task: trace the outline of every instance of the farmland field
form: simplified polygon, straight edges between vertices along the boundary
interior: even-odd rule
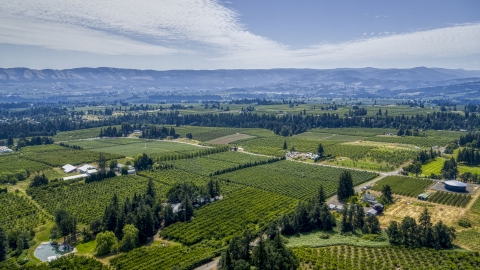
[[[56,167],[62,166],[68,163],[76,165],[77,164],[92,162],[98,160],[99,154],[98,152],[86,150],[76,150],[69,148],[53,144],[54,145],[49,145],[31,146],[22,148],[22,158]],[[107,153],[105,156],[107,160],[111,159],[115,159],[119,158],[124,157],[123,155],[111,154]]]
[[[214,248],[198,247],[186,247],[179,245],[174,245],[172,246],[153,246],[135,249],[127,253],[122,254],[114,258],[109,263],[117,269],[130,269],[134,270],[149,269],[170,270],[175,266],[181,269],[191,269],[195,266],[214,257]]]
[[[394,143],[409,144],[422,147],[445,146],[454,139],[446,137],[437,137],[407,136],[403,137],[393,136],[375,136],[364,139],[370,141],[383,142]]]
[[[72,142],[72,144],[81,146],[85,149],[91,149],[91,151],[95,151],[126,156],[133,157],[139,154],[146,153],[147,155],[158,156],[165,154],[183,153],[196,151],[201,149],[200,147],[193,145],[168,141],[164,141],[136,139],[108,139],[104,140],[93,140]]]
[[[87,184],[82,181],[72,182],[57,182],[44,186],[28,189],[27,193],[45,209],[52,214],[58,209],[64,209],[73,215],[77,217],[80,222],[89,223],[97,217],[102,216],[105,206],[110,203],[113,194],[117,194],[119,201],[124,201],[126,197],[132,197],[134,193],[139,194],[143,194],[146,190],[148,179],[140,176],[121,176]],[[165,186],[156,180],[156,186],[157,194],[163,194],[166,190]]]
[[[32,173],[36,172],[50,168],[48,165],[23,158],[19,155],[7,155],[5,156],[0,156],[0,174],[5,173],[14,173],[22,169],[27,170]]]
[[[94,138],[99,136],[100,132],[100,130],[105,127],[99,127],[97,128],[83,129],[71,131],[62,132],[58,132],[53,138],[55,142],[65,141],[69,141],[83,139]],[[117,129],[122,127],[120,126],[111,126],[117,128]]]
[[[306,200],[312,197],[318,189],[321,184],[324,186],[326,195],[331,197],[336,191],[337,185],[342,169],[307,164],[291,161],[282,161],[273,163],[244,169],[220,175],[219,177],[226,180],[271,191],[277,193],[299,199]],[[377,174],[369,172],[351,171],[353,179],[354,185],[358,185],[375,177]]]
[[[463,230],[457,233],[457,238],[456,238],[454,243],[463,247],[465,247],[471,250],[478,251],[480,251],[480,232],[478,228],[473,229]]]
[[[315,128],[317,129],[312,129],[308,131],[310,132],[335,134],[352,136],[369,137],[386,134],[384,133],[388,132],[391,133],[396,134],[396,129],[373,128],[372,128]]]
[[[2,213],[0,216],[0,226],[1,226],[8,231],[15,230],[27,231],[43,224],[47,222],[49,218],[39,209],[25,196],[19,194],[9,193],[0,193],[0,206],[2,209]]]
[[[235,134],[234,134],[221,137],[208,141],[207,142],[207,143],[216,144],[228,144],[239,140],[250,139],[255,137],[253,136],[248,135],[244,134],[239,133]]]
[[[312,140],[320,140],[339,141],[346,142],[351,141],[355,141],[362,140],[366,138],[365,136],[354,136],[350,135],[334,134],[329,133],[311,132],[306,132],[293,136],[296,138],[300,138]]]
[[[213,173],[217,171],[233,168],[237,167],[239,165],[243,165],[249,163],[260,162],[264,162],[268,160],[268,157],[258,156],[236,152],[225,152],[223,153],[209,155],[197,158],[182,159],[168,162],[168,163],[173,165],[176,168],[198,174],[208,176]]]
[[[176,223],[164,229],[161,233],[163,237],[176,240],[184,244],[190,245],[205,240],[221,241],[223,239],[228,239],[234,236],[240,235],[246,227],[254,232],[258,232],[262,228],[272,221],[277,219],[284,213],[293,211],[297,204],[297,200],[284,196],[252,188],[246,188],[226,196],[223,200],[204,206],[195,213],[195,217],[191,222],[185,223]]]
[[[371,188],[376,191],[381,191],[384,185],[389,185],[393,193],[405,196],[413,197],[417,197],[417,196],[425,191],[425,189],[432,185],[434,181],[427,179],[409,177],[397,176],[388,176],[378,182]]]
[[[197,174],[178,169],[170,169],[166,170],[141,171],[136,174],[144,177],[153,179],[157,182],[167,185],[172,185],[178,182],[191,182],[199,186],[205,186],[211,177],[204,176]],[[227,194],[237,190],[245,188],[246,186],[230,182],[221,182],[221,190],[222,194]],[[213,177],[213,179],[217,179],[217,177]]]
[[[464,208],[470,201],[472,197],[470,195],[458,194],[453,193],[449,192],[437,191],[432,195],[428,197],[428,201],[431,202],[436,203],[458,207],[460,207]]]
[[[312,248],[300,247],[292,249],[299,259],[301,269],[337,269],[341,270],[346,269],[477,269],[479,265],[479,257],[478,253],[468,252],[458,252],[442,251],[422,248],[421,250],[398,247],[380,247],[376,248],[370,247],[344,246],[334,246],[332,247]]]
[[[480,214],[480,195],[473,204],[471,208],[470,209],[473,213]]]

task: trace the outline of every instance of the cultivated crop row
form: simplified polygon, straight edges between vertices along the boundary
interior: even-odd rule
[[[468,252],[459,252],[441,251],[433,249],[410,249],[399,247],[387,247],[375,248],[352,246],[332,246],[334,247],[312,248],[302,247],[294,248],[293,250],[299,260],[301,269],[333,269],[338,270],[369,269],[375,270],[380,269],[464,269],[478,269],[480,266],[480,257],[478,253]]]
[[[203,240],[221,241],[226,238],[228,239],[234,236],[242,233],[245,228],[249,228],[252,231],[256,232],[270,222],[279,218],[282,214],[293,211],[297,204],[297,200],[284,196],[252,188],[245,188],[227,196],[222,200],[203,207],[195,213],[195,218],[191,221],[187,223],[176,223],[164,229],[161,233],[163,237],[176,240],[184,244],[191,245],[199,242]]]
[[[64,209],[72,215],[78,218],[79,222],[89,223],[97,217],[102,216],[105,206],[109,204],[114,193],[118,195],[119,201],[124,201],[127,196],[132,198],[134,193],[139,194],[144,193],[147,186],[148,179],[140,176],[123,176],[106,179],[99,182],[95,182],[86,184],[82,181],[78,181],[70,183],[65,181],[52,183],[46,186],[28,189],[27,193],[45,209],[52,214],[58,209]],[[162,195],[166,189],[163,184],[156,182],[157,194]]]
[[[387,176],[381,180],[376,183],[372,188],[373,190],[378,191],[382,191],[383,186],[388,185],[390,186],[393,193],[398,194],[403,196],[416,197],[420,194],[424,192],[426,188],[433,184],[433,181],[428,179],[415,178],[411,177],[395,176]]]
[[[213,258],[215,253],[213,248],[199,247],[184,247],[180,245],[175,245],[171,246],[153,246],[145,248],[138,248],[126,253],[120,255],[114,258],[109,263],[117,269],[130,269],[135,270],[150,269],[171,270],[175,265],[180,269],[192,269],[196,266],[208,261]]]
[[[33,161],[23,158],[19,155],[7,155],[0,157],[0,173],[13,173],[20,170],[27,170],[32,173],[35,172],[47,169],[50,167],[45,164]]]
[[[454,206],[459,207],[465,207],[469,203],[471,199],[471,195],[457,194],[449,192],[438,191],[428,197],[428,201],[441,204]]]
[[[10,193],[0,193],[0,204],[2,208],[2,212],[0,215],[0,226],[4,228],[8,231],[14,230],[27,231],[45,223],[48,219],[46,215],[39,209],[26,197],[18,194]]]
[[[68,163],[73,164],[89,163],[98,160],[99,154],[100,153],[92,151],[84,150],[76,150],[59,146],[53,145],[56,147],[61,147],[59,148],[50,148],[50,144],[46,147],[42,146],[38,146],[39,149],[33,149],[37,146],[30,147],[32,148],[24,151],[26,152],[21,156],[24,158],[46,164],[55,167],[62,166]],[[122,155],[110,154],[106,153],[105,156],[107,160],[125,157]]]
[[[338,185],[339,177],[343,169],[313,165],[290,161],[282,161],[244,169],[220,175],[219,178],[229,181],[266,190],[299,199],[306,200],[312,197],[318,189],[320,185],[323,185],[326,195],[330,196],[335,194]],[[354,185],[358,185],[375,177],[376,173],[352,170],[349,170],[352,174]]]

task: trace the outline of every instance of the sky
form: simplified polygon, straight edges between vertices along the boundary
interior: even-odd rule
[[[347,67],[408,68],[420,66],[480,70],[480,1],[476,0],[415,0],[391,1],[381,0],[329,0],[159,0],[0,0],[0,68],[25,67],[39,69],[49,68],[56,69],[83,67],[108,67],[161,70],[184,69],[259,69],[282,68],[312,68],[323,69]]]

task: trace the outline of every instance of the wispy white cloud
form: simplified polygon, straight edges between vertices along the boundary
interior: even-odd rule
[[[374,37],[374,33],[363,33],[364,39],[332,44],[320,44],[296,49],[250,32],[240,21],[239,16],[235,11],[226,7],[218,0],[86,0],[78,1],[56,0],[24,0],[20,1],[0,0],[0,43],[40,46],[58,50],[81,51],[109,55],[182,55],[196,53],[196,57],[203,57],[206,66],[233,68],[309,67],[346,66],[361,62],[365,65],[371,60],[381,60],[390,61],[410,59],[444,58],[480,54],[480,24],[460,25],[438,29],[399,34],[383,32],[381,36]]]

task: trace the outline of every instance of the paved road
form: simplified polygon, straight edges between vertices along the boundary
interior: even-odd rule
[[[214,260],[208,263],[203,265],[196,268],[194,269],[197,270],[215,270],[217,269],[217,265],[220,258],[215,258]]]

